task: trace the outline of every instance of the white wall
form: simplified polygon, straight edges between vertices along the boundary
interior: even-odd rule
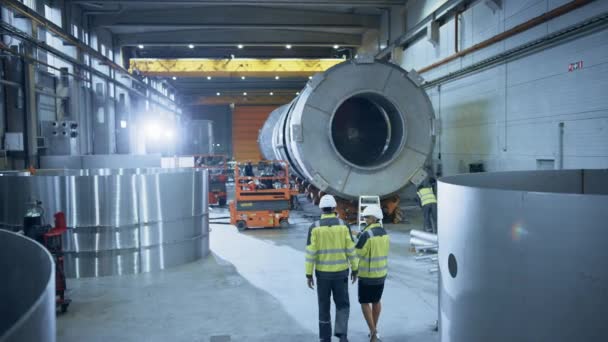
[[[468,163],[482,161],[488,171],[537,169],[537,159],[554,159],[556,167],[558,163],[558,129],[560,121],[564,123],[564,168],[608,168],[608,59],[608,29],[604,29],[559,44],[530,55],[442,84],[429,90],[436,114],[442,120],[442,128],[435,154],[436,159],[441,152],[444,175],[468,171]],[[568,2],[568,0],[503,0],[503,8],[493,13],[483,2],[475,4],[462,15],[459,32],[461,49],[467,48]],[[499,43],[422,74],[426,80],[432,80],[519,45],[579,22],[608,10],[608,1],[600,0]],[[420,69],[454,53],[454,22],[452,18],[441,27],[439,46],[434,46],[424,39],[416,42],[403,52],[400,63],[406,69]],[[407,26],[412,27],[414,18],[422,18],[445,1],[419,1],[408,3]],[[569,63],[584,61],[584,69],[568,73]]]

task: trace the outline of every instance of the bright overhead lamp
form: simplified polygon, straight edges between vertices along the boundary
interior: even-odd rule
[[[213,78],[211,76],[207,76],[207,80],[211,80]]]
[[[216,96],[220,96],[221,94],[222,93],[218,92],[217,91]]]
[[[177,77],[175,76],[172,77],[173,80],[177,80]]]
[[[194,49],[195,46],[193,44],[189,44],[188,46],[190,49]]]
[[[277,75],[276,77],[275,75],[275,80],[279,80],[280,78],[281,77]]]
[[[144,45],[140,45],[142,44],[138,45],[139,50],[140,49],[144,49]]]
[[[238,49],[243,49],[244,46],[242,44],[238,44],[240,45],[237,45]]]
[[[270,92],[269,95],[272,96],[275,94],[272,92]]]
[[[333,48],[337,50],[338,48],[339,50],[340,46],[336,44],[336,45],[333,46]]]
[[[241,76],[241,79],[244,80],[247,78],[245,76]]]
[[[291,44],[287,44],[286,46],[285,44],[286,49],[291,49],[292,47],[292,45]]]
[[[296,92],[296,96],[297,94],[299,97],[300,93],[301,92]]]
[[[313,76],[309,76],[308,79],[311,80],[312,80]]]
[[[247,96],[247,92],[243,92],[243,96]]]

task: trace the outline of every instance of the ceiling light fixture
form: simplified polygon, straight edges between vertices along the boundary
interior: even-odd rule
[[[241,79],[244,80],[247,78],[245,76],[241,76]]]
[[[220,96],[221,94],[222,93],[218,92],[217,91],[216,96]]]
[[[292,47],[292,45],[291,44],[287,44],[286,46],[285,44],[286,49],[291,49]]]
[[[297,94],[299,97],[300,93],[301,92],[296,92],[296,96]]]
[[[336,44],[336,45],[333,46],[333,48],[337,50],[338,48],[339,50],[340,46]]]
[[[240,45],[237,45],[238,49],[243,49],[244,46],[242,44],[238,44]]]
[[[189,44],[188,46],[190,49],[194,49],[195,46],[193,44]]]
[[[308,79],[311,80],[312,80],[313,76],[309,76]]]
[[[278,76],[279,75],[275,76],[275,80],[279,80],[281,78]]]
[[[269,95],[272,96],[275,94],[272,92],[270,92]]]
[[[243,95],[246,96],[247,96],[247,92],[243,92]]]
[[[142,44],[138,45],[139,50],[140,49],[144,49],[144,45],[140,45]]]
[[[172,78],[173,80],[177,80],[177,77],[173,76]]]
[[[207,76],[207,80],[211,80],[213,78],[211,76]]]

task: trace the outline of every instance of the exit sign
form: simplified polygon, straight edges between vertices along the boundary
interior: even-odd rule
[[[571,72],[578,70],[583,68],[583,61],[577,61],[579,62],[571,63],[569,64],[568,71]]]

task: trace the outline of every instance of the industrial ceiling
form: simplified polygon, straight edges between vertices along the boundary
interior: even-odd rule
[[[361,43],[365,32],[380,29],[382,15],[396,6],[404,6],[405,0],[341,0],[313,1],[270,0],[248,1],[226,0],[177,1],[143,0],[72,0],[71,3],[80,6],[92,26],[105,28],[115,35],[117,44],[122,46],[127,62],[132,58],[182,59],[203,58],[223,59],[244,58],[300,58],[305,59],[350,58]],[[291,97],[308,82],[308,77],[263,77],[243,79],[239,77],[215,77],[212,81],[203,75],[192,75],[188,77],[173,77],[169,72],[162,76],[175,86],[182,98],[191,103],[206,102],[196,96],[251,94],[270,96],[281,93],[284,97],[274,97],[279,102],[284,102],[287,94]]]

